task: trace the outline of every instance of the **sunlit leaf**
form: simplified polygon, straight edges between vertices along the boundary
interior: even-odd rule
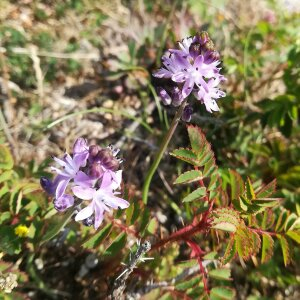
[[[231,238],[226,248],[224,255],[221,260],[222,264],[224,265],[230,262],[234,257],[237,251],[236,246],[236,242],[234,238]]]
[[[190,170],[192,171],[188,171],[182,174],[175,180],[174,184],[178,184],[189,183],[199,180],[203,178],[202,172],[197,170]]]
[[[286,232],[287,235],[288,236],[298,243],[299,245],[300,243],[300,231],[290,231]]]
[[[277,238],[279,239],[281,248],[282,250],[283,258],[285,266],[287,266],[290,262],[290,250],[289,245],[287,240],[283,235],[279,234],[277,234]]]
[[[13,168],[13,164],[14,164],[13,158],[10,151],[8,147],[4,145],[0,145],[0,169],[3,169],[8,170]]]
[[[218,268],[220,269],[215,269],[211,270],[208,272],[209,276],[215,279],[226,280],[230,280],[231,273],[230,269],[224,268]]]
[[[234,290],[226,287],[213,287],[211,290],[210,299],[213,300],[229,300],[234,299],[235,295],[235,294]]]
[[[273,180],[273,181],[266,185],[257,192],[256,197],[259,198],[266,198],[270,196],[275,193],[276,189],[276,179]]]
[[[90,238],[85,242],[84,242],[82,246],[85,248],[90,249],[94,249],[98,247],[101,243],[109,234],[111,230],[112,226],[112,224],[107,224],[107,225],[97,232]]]
[[[197,189],[185,197],[182,201],[185,202],[190,202],[196,200],[198,200],[202,198],[206,195],[206,189],[205,187],[201,187]]]

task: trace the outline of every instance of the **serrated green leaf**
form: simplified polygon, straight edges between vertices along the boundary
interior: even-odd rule
[[[287,235],[288,236],[298,243],[299,245],[300,243],[300,231],[290,231],[286,232]]]
[[[106,256],[110,256],[110,257],[114,256],[123,249],[126,243],[127,237],[125,233],[120,233],[113,241],[110,245],[105,251],[103,255]]]
[[[282,251],[283,256],[284,264],[286,267],[290,262],[290,250],[288,242],[284,236],[280,234],[277,234],[277,238],[279,239],[280,243],[280,244]]]
[[[95,234],[85,242],[81,245],[85,248],[90,249],[94,249],[98,247],[101,243],[109,234],[111,230],[112,226],[112,224],[107,224],[107,225],[100,230],[100,231]]]
[[[198,275],[197,277],[195,277],[191,279],[181,283],[176,284],[175,286],[176,290],[186,290],[193,287],[199,283],[201,279]]]
[[[232,289],[225,287],[215,287],[211,289],[210,299],[213,300],[229,300],[234,299],[235,295],[234,289],[233,291]]]
[[[13,168],[13,164],[14,164],[13,158],[9,149],[9,148],[4,145],[0,145],[0,169],[8,170]]]
[[[214,157],[211,157],[209,161],[205,164],[203,171],[203,176],[206,177],[210,177],[216,169],[215,161]]]
[[[213,154],[211,150],[207,150],[210,152],[206,152],[202,154],[204,155],[198,156],[198,163],[200,166],[204,166],[207,163],[213,158]]]
[[[209,271],[208,274],[211,277],[215,279],[224,280],[230,280],[231,273],[230,269],[224,268],[220,268],[218,269],[214,269]]]
[[[236,244],[236,240],[235,242],[234,238],[231,238],[226,248],[224,255],[221,260],[222,264],[223,265],[224,265],[230,262],[234,257],[237,251]]]
[[[275,198],[256,198],[258,199],[254,199],[253,198],[252,203],[261,207],[269,208],[278,205],[278,203],[279,199]]]
[[[244,184],[242,178],[237,172],[233,170],[229,170],[230,177],[231,195],[231,200],[238,199],[240,195],[242,195],[244,191]]]
[[[182,174],[175,180],[174,184],[181,184],[190,183],[196,181],[197,181],[203,178],[202,172],[198,170],[190,170],[192,171],[188,171]]]
[[[274,179],[274,180],[265,186],[263,187],[257,192],[256,197],[259,198],[266,198],[270,196],[275,193],[276,189],[276,179]]]
[[[211,227],[211,228],[220,230],[230,232],[234,232],[238,229],[237,228],[234,224],[228,222],[222,221],[223,222],[218,222],[218,223],[212,226]]]
[[[206,139],[201,130],[199,127],[191,125],[188,125],[187,128],[191,146],[193,150],[195,153],[199,153],[202,149],[206,141]]]
[[[247,178],[247,180],[245,184],[246,196],[248,200],[251,200],[256,198],[255,195],[253,187],[251,182],[249,178]]]
[[[238,226],[235,236],[237,251],[240,257],[244,259],[249,259],[249,258],[255,251],[254,246],[254,242],[252,232],[244,225],[246,224],[242,224],[239,228]]]
[[[203,198],[206,194],[206,189],[205,187],[201,187],[197,189],[185,197],[182,201],[185,202],[189,202]]]
[[[197,156],[191,149],[179,148],[170,153],[170,155],[175,157],[179,159],[189,163],[197,166]]]
[[[277,221],[275,228],[275,232],[280,232],[284,227],[286,221],[288,217],[288,212],[285,210],[283,210],[280,215]]]
[[[284,230],[287,231],[293,230],[296,225],[300,223],[300,219],[295,213],[291,213],[287,219],[284,227]]]
[[[215,173],[211,175],[210,181],[208,186],[208,190],[211,191],[216,190],[220,185],[220,178],[218,174],[219,173]]]

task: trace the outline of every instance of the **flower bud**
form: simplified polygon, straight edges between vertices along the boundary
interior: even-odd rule
[[[97,157],[96,156],[101,149],[98,145],[91,145],[89,148],[89,154],[91,158]]]
[[[208,42],[211,41],[207,32],[203,31],[201,32],[196,34],[195,38],[195,42],[196,41],[202,46]]]
[[[203,52],[205,53],[207,51],[214,51],[215,47],[214,48],[214,43],[210,40],[206,42],[203,46]]]
[[[40,184],[41,186],[45,191],[46,192],[51,195],[53,194],[54,190],[54,186],[51,180],[45,177],[41,177],[40,180]]]
[[[204,62],[207,64],[214,63],[212,62],[216,61],[220,59],[220,53],[214,50],[212,51],[207,51],[204,55]]]
[[[156,90],[158,90],[158,93],[163,103],[163,104],[167,105],[170,105],[172,101],[171,97],[169,95],[166,90],[160,87]]]
[[[173,87],[171,94],[172,94],[172,105],[176,107],[180,105],[184,99],[183,100],[182,91],[177,87]]]
[[[89,177],[90,175],[93,179],[101,177],[103,173],[103,169],[100,163],[99,162],[95,162],[91,164],[89,171]]]
[[[106,148],[108,149],[103,149],[99,151],[97,155],[97,159],[105,168],[116,172],[119,167],[119,163],[120,164],[117,158],[115,157],[114,156],[111,150],[111,149]]]
[[[192,106],[188,105],[184,108],[184,110],[182,116],[182,120],[186,122],[190,122],[191,120],[192,115],[193,111],[193,110]]]

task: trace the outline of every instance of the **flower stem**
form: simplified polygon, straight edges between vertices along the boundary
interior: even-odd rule
[[[147,174],[144,182],[142,194],[143,202],[147,205],[149,188],[151,183],[152,178],[156,170],[169,143],[175,131],[183,112],[187,99],[185,99],[180,106],[173,119],[168,131],[165,136],[159,149],[149,170]]]

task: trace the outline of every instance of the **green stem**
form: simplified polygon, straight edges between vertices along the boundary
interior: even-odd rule
[[[143,201],[146,205],[148,200],[148,195],[149,189],[151,182],[153,176],[158,167],[158,166],[167,147],[175,131],[183,112],[187,99],[182,102],[182,103],[179,108],[174,117],[168,131],[165,136],[159,149],[149,170],[147,174],[144,182],[142,194]]]

